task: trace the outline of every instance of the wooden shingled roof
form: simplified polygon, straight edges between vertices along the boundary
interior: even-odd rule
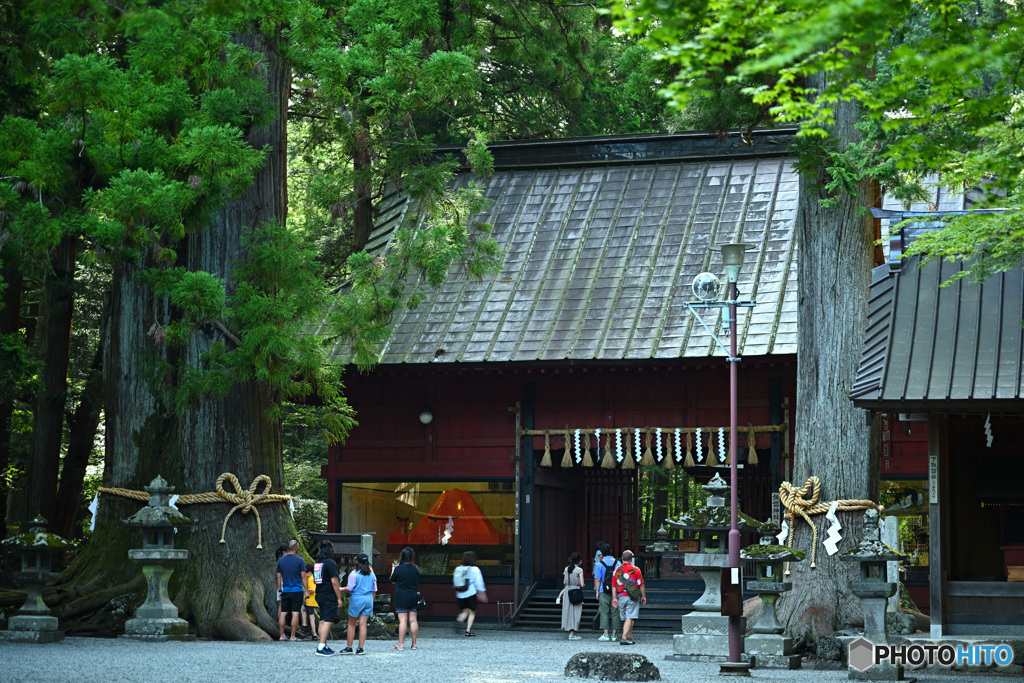
[[[479,219],[491,223],[504,254],[500,274],[479,281],[455,271],[437,291],[415,282],[426,293],[422,306],[397,314],[392,338],[382,350],[382,364],[563,361],[699,358],[724,355],[682,303],[694,300],[690,285],[694,276],[708,269],[725,279],[719,255],[710,255],[709,245],[740,240],[757,246],[748,256],[739,279],[741,295],[758,300],[756,308],[739,311],[740,353],[743,357],[795,354],[797,333],[796,240],[798,177],[786,150],[793,131],[758,132],[752,147],[703,135],[624,137],[495,145],[496,172],[485,182],[487,197],[494,203]],[[379,207],[377,225],[368,245],[369,251],[385,251],[395,225],[415,220],[403,195],[394,193]],[[719,331],[723,328],[718,312],[705,315]],[[457,178],[460,185],[475,179],[467,172]]]

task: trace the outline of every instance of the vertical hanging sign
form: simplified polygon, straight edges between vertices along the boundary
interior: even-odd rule
[[[939,473],[938,470],[938,455],[929,455],[928,477],[929,485],[929,505],[936,505],[939,503],[938,480]]]

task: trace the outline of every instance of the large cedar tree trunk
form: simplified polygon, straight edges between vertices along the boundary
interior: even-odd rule
[[[13,248],[9,247],[0,252],[2,263],[2,277],[6,287],[2,294],[3,298],[0,307],[0,335],[18,335],[21,327],[21,301],[23,277]],[[0,392],[0,473],[4,473],[0,478],[0,539],[6,537],[7,520],[8,492],[6,475],[11,459],[12,424],[14,409],[13,387],[9,387],[7,391]]]
[[[232,472],[246,489],[257,475],[269,475],[279,493],[283,477],[280,426],[267,418],[267,409],[273,399],[264,387],[254,383],[237,384],[224,398],[202,401],[196,408],[175,413],[154,398],[142,361],[147,354],[170,353],[146,334],[154,320],[152,292],[139,276],[139,264],[123,264],[117,266],[106,348],[106,459],[103,486],[140,489],[159,473],[180,493],[212,492],[219,474]],[[197,523],[179,530],[176,546],[189,548],[189,560],[172,576],[170,593],[182,616],[193,623],[199,636],[233,640],[265,640],[277,632],[275,548],[296,534],[286,503],[259,504],[263,549],[257,549],[256,515],[235,512],[227,526],[224,545],[220,543],[222,523],[232,506],[224,502],[182,506],[182,512]],[[245,256],[240,243],[244,228],[285,220],[286,119],[290,72],[283,58],[262,35],[251,33],[237,37],[239,43],[260,53],[276,116],[268,128],[250,132],[246,140],[257,149],[270,145],[265,162],[250,189],[239,199],[231,201],[204,230],[189,236],[181,252],[189,270],[204,270],[225,279],[233,292],[232,264]],[[126,559],[127,549],[139,546],[140,539],[119,522],[140,507],[135,501],[104,495],[90,546],[68,571],[58,599],[63,606],[61,623],[80,633],[119,631],[133,608],[143,601],[141,572]],[[193,365],[218,340],[231,344],[213,325],[198,329],[187,348],[173,350]]]
[[[47,519],[53,519],[58,504],[57,491],[67,392],[67,382],[74,297],[74,280],[78,238],[66,235],[55,247],[51,259],[51,270],[45,280],[40,331],[42,368],[42,389],[33,405],[33,431],[32,452],[28,467],[27,488],[27,513],[30,518],[40,514]],[[78,500],[64,502],[77,507]]]
[[[798,364],[795,428],[794,485],[802,486],[809,475],[818,476],[822,483],[821,500],[852,499],[877,499],[878,463],[867,412],[853,407],[849,395],[859,360],[866,322],[872,253],[873,223],[867,208],[875,204],[871,184],[863,181],[856,196],[842,196],[839,207],[824,210],[818,201],[827,196],[823,186],[827,179],[823,168],[816,178],[802,176],[797,224],[799,249]],[[855,579],[857,568],[839,560],[839,554],[829,557],[821,544],[828,524],[823,515],[812,517],[819,530],[816,569],[810,569],[811,529],[798,517],[793,545],[809,554],[805,561],[791,564],[794,588],[779,601],[780,618],[799,643],[807,643],[831,632],[863,624],[860,602],[850,591],[850,582]],[[856,106],[846,101],[837,106],[837,125],[832,134],[838,138],[841,147],[855,140]],[[860,540],[863,512],[837,512],[843,528],[840,554]]]

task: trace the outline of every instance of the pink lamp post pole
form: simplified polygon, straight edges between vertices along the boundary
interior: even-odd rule
[[[734,575],[739,572],[740,562],[740,548],[741,540],[738,528],[738,480],[736,446],[736,437],[738,426],[737,383],[738,362],[737,351],[737,306],[736,302],[738,295],[736,281],[730,277],[729,288],[730,347],[730,437],[729,441],[731,526],[728,537],[728,549],[730,574]],[[742,647],[740,628],[741,615],[729,615],[729,662],[739,664]]]

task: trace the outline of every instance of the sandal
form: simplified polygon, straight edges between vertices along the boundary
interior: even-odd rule
[[[419,648],[416,646],[411,646],[411,650],[416,650]]]
[[[465,634],[466,637],[475,637],[476,635],[476,634],[469,631],[468,630]]]
[[[395,645],[390,648],[393,650],[404,650],[404,648],[403,646]]]

